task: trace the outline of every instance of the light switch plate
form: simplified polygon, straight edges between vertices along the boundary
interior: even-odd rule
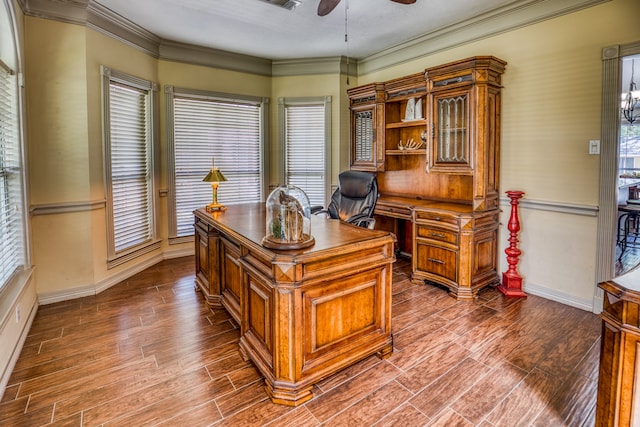
[[[589,143],[589,154],[593,155],[598,154],[600,154],[600,140],[590,140]]]

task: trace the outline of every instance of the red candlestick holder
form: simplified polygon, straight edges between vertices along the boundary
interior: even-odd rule
[[[527,295],[522,290],[522,278],[517,271],[517,266],[521,252],[517,246],[518,242],[517,235],[520,229],[520,224],[518,216],[518,208],[519,200],[525,193],[521,191],[512,190],[505,192],[511,201],[511,212],[508,224],[508,229],[510,233],[509,242],[509,247],[504,250],[507,256],[508,270],[502,274],[502,284],[497,287],[500,292],[509,297],[526,297]]]

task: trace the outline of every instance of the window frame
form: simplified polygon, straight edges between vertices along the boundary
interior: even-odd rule
[[[323,206],[327,206],[331,196],[331,156],[332,152],[331,141],[332,123],[331,119],[332,107],[332,96],[319,96],[317,97],[282,97],[278,99],[278,124],[280,159],[280,181],[284,186],[288,182],[287,178],[288,174],[287,169],[287,134],[286,109],[292,107],[310,105],[316,106],[320,105],[324,106],[324,169],[325,173],[324,180],[324,201]]]
[[[268,193],[269,159],[269,98],[195,89],[165,85],[164,89],[165,95],[165,101],[167,156],[167,191],[168,201],[167,205],[168,217],[168,239],[170,245],[191,242],[195,239],[193,234],[178,237],[176,179],[175,144],[175,121],[174,98],[190,98],[207,101],[217,101],[242,105],[254,105],[260,108],[259,118],[260,172],[261,176],[260,195],[260,201],[264,201]],[[207,182],[202,184],[207,186],[210,195],[210,187]]]
[[[106,201],[107,247],[107,268],[109,269],[122,264],[161,247],[161,241],[158,237],[157,212],[157,185],[156,180],[158,175],[157,142],[158,88],[156,83],[118,71],[102,65],[101,70],[102,86],[103,151],[104,159],[104,178]],[[131,87],[146,92],[147,99],[146,108],[146,124],[147,130],[146,141],[148,152],[148,162],[147,167],[148,173],[149,199],[148,206],[150,235],[148,239],[120,250],[116,250],[114,223],[115,215],[113,203],[112,180],[111,135],[111,107],[110,92],[111,82]]]
[[[31,256],[29,243],[30,229],[27,215],[28,209],[28,188],[25,164],[26,154],[26,146],[24,140],[24,88],[21,61],[18,47],[19,43],[16,27],[15,16],[12,3],[5,2],[0,13],[0,17],[5,25],[1,25],[0,33],[6,41],[0,50],[0,66],[8,78],[8,85],[11,99],[7,100],[9,104],[8,111],[10,116],[12,139],[10,150],[14,151],[15,158],[13,164],[7,167],[8,172],[3,174],[12,180],[2,180],[7,183],[7,205],[1,210],[7,212],[12,211],[17,213],[1,220],[7,222],[9,231],[13,233],[16,239],[16,246],[10,246],[9,252],[5,253],[5,239],[7,233],[3,233],[0,261],[10,261],[13,267],[0,282],[0,296],[7,292],[14,292],[25,279],[25,273],[29,273]],[[4,259],[6,254],[10,254],[9,259]],[[0,166],[4,168],[4,160]]]

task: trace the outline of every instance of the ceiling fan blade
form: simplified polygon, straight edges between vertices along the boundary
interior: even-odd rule
[[[324,16],[331,12],[335,7],[339,4],[340,0],[320,0],[318,7],[318,15],[320,16]]]
[[[412,4],[416,2],[416,0],[392,0],[392,1],[403,4]]]

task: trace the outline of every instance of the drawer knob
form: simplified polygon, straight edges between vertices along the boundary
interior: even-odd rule
[[[441,217],[437,216],[439,217],[435,217],[436,222],[437,221],[441,221]]]
[[[433,237],[445,238],[445,235],[441,233],[432,232],[429,234]]]
[[[443,261],[438,259],[432,258],[427,258],[428,261],[439,264],[443,265],[446,263]]]

